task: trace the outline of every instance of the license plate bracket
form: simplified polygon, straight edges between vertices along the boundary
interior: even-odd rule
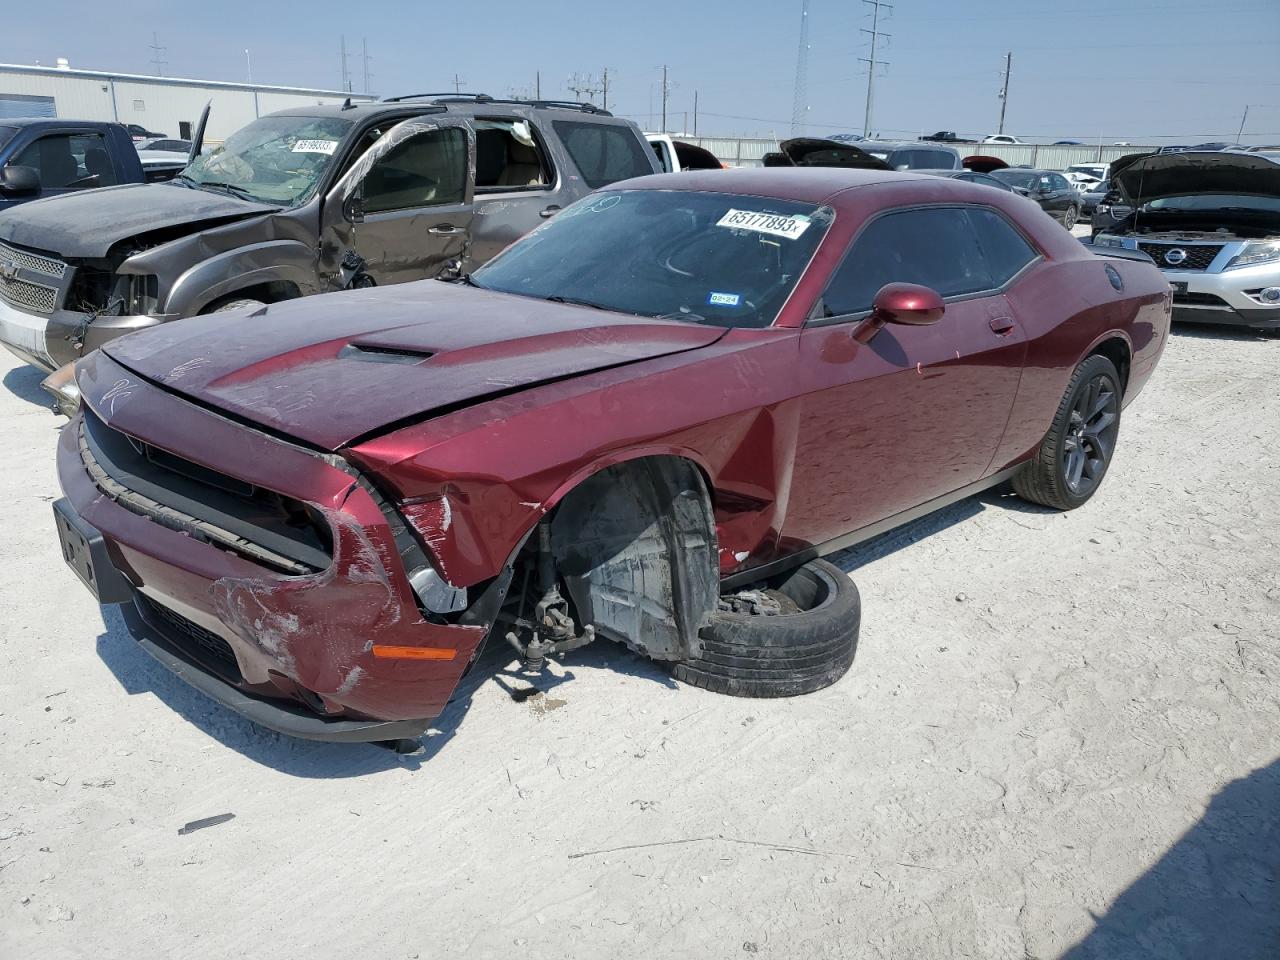
[[[1173,281],[1169,283],[1175,295],[1185,295],[1188,291],[1188,283],[1183,281]]]
[[[132,599],[132,590],[127,580],[110,562],[102,535],[75,512],[65,497],[54,502],[52,506],[64,560],[101,604],[125,603]]]

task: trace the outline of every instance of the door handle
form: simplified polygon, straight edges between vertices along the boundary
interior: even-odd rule
[[[552,217],[561,210],[561,205],[551,204],[540,212],[540,216],[543,218],[548,218]]]
[[[427,232],[433,235],[439,235],[446,236],[456,234],[460,232],[459,228],[451,224],[446,223],[434,225],[428,228]]]
[[[1004,336],[1008,334],[1013,330],[1015,323],[1013,319],[1009,317],[995,317],[990,319],[989,324],[991,330],[998,336]]]

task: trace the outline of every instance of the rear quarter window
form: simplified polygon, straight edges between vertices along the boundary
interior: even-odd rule
[[[655,173],[655,166],[651,152],[630,128],[621,125],[561,120],[553,121],[553,126],[586,184],[594,189],[622,180]]]

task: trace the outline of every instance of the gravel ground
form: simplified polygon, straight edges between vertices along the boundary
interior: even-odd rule
[[[99,608],[60,561],[48,505],[58,494],[52,460],[57,422],[44,408],[35,371],[9,364],[0,393],[0,624],[0,957],[261,957],[265,940],[288,956],[448,957],[1099,958],[1254,958],[1280,955],[1280,587],[1278,342],[1211,331],[1179,331],[1148,389],[1126,413],[1116,464],[1098,497],[1084,509],[1060,516],[993,493],[836,558],[861,586],[865,620],[854,670],[833,688],[798,700],[745,702],[674,684],[648,663],[604,642],[574,654],[536,682],[541,694],[494,648],[415,759],[373,748],[294,742],[257,729],[190,691],[134,646],[116,613]],[[225,812],[235,819],[181,836],[182,824]]]

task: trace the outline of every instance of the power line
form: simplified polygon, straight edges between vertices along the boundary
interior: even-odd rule
[[[857,58],[868,65],[867,89],[863,133],[864,137],[870,136],[874,99],[874,85],[876,70],[879,65],[887,65],[887,61],[877,60],[876,56],[878,41],[881,37],[888,40],[890,35],[879,30],[880,12],[882,8],[892,11],[894,5],[878,0],[861,0],[864,4],[872,7],[872,26],[870,30],[862,28],[860,32],[869,34],[871,39],[870,58]]]
[[[807,98],[807,83],[809,48],[809,0],[802,0],[801,25],[794,86],[791,131],[793,135],[798,135],[808,109]]]

